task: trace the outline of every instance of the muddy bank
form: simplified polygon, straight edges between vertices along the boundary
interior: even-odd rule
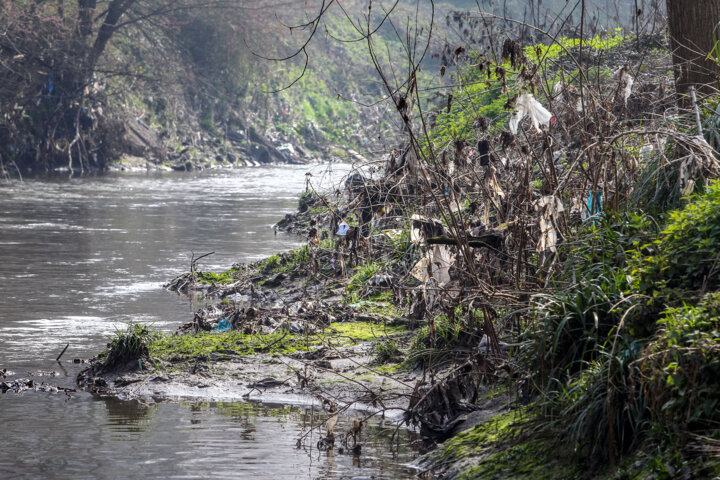
[[[423,372],[399,368],[399,358],[382,359],[377,345],[386,342],[408,343],[409,339],[408,320],[392,311],[372,311],[344,302],[346,284],[338,279],[320,279],[311,275],[307,268],[307,247],[250,265],[239,264],[220,274],[194,271],[174,279],[167,288],[180,294],[199,295],[210,304],[197,312],[192,320],[181,325],[175,334],[162,337],[141,329],[126,335],[123,344],[110,345],[110,349],[130,349],[129,343],[136,341],[148,347],[122,355],[110,362],[110,354],[94,359],[91,366],[80,374],[77,381],[81,387],[100,395],[112,395],[121,398],[252,400],[304,404],[330,401],[341,406],[376,412],[382,411],[399,418]]]

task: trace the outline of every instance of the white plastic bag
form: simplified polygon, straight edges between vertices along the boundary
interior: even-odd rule
[[[529,116],[536,131],[540,132],[540,125],[549,126],[551,120],[554,115],[546,109],[536,100],[532,94],[526,94],[520,96],[516,101],[516,105],[515,110],[511,116],[509,124],[510,131],[515,135],[517,134],[518,126],[520,122],[525,116]]]

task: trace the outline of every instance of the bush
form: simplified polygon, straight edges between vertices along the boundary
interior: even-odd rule
[[[576,452],[598,464],[617,458],[619,454],[627,453],[640,444],[644,437],[647,424],[647,414],[644,397],[637,383],[637,366],[632,363],[636,358],[636,351],[621,339],[622,345],[615,345],[615,350],[600,349],[597,353],[598,359],[587,364],[585,368],[564,385],[558,384],[556,389],[549,389],[541,405],[550,412],[550,428],[559,428],[563,433],[563,438],[571,442]]]
[[[374,363],[381,364],[400,361],[402,353],[397,344],[393,339],[384,339],[374,344],[373,348],[374,358]]]
[[[463,313],[457,308],[453,319],[441,313],[418,331],[410,346],[409,362],[414,365],[439,365],[454,358],[454,353],[462,353],[465,346],[473,349],[477,347],[484,333],[482,329],[483,323],[482,315],[478,313]]]
[[[371,278],[381,271],[384,265],[378,262],[371,262],[369,261],[362,265],[355,267],[355,273],[348,283],[347,290],[349,293],[363,288]]]
[[[154,336],[148,325],[130,324],[125,332],[117,330],[115,337],[107,344],[107,350],[104,356],[103,369],[111,369],[117,367],[121,367],[131,362],[134,362],[140,359],[149,357],[149,348]]]
[[[720,287],[720,276],[717,276],[720,256],[720,183],[716,182],[708,186],[706,193],[697,196],[684,208],[670,213],[668,223],[657,239],[637,250],[631,261],[630,270],[633,292],[647,296],[646,309],[644,315],[636,315],[633,322],[629,325],[633,334],[639,337],[648,337],[655,331],[657,317],[665,308],[678,306],[686,299]]]
[[[639,213],[627,213],[623,215],[608,214],[602,223],[584,230],[575,242],[568,243],[560,252],[565,258],[561,276],[556,280],[560,288],[553,293],[538,295],[534,298],[535,327],[528,332],[533,345],[528,357],[529,367],[535,374],[535,379],[543,388],[550,380],[563,382],[598,358],[601,348],[608,340],[610,334],[632,306],[626,294],[630,287],[625,270],[628,259],[639,244],[646,243],[657,228],[653,219]]]
[[[698,305],[668,308],[658,324],[661,329],[656,340],[651,343],[641,363],[644,375],[648,380],[646,387],[652,406],[652,417],[658,427],[665,433],[679,434],[686,431],[700,431],[717,428],[720,418],[720,386],[717,380],[720,376],[720,293],[713,293],[705,296]]]

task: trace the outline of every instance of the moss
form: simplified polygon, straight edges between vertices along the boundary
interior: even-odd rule
[[[394,363],[392,364],[386,364],[378,366],[373,369],[378,373],[386,375],[395,375],[401,373],[408,372],[409,368],[403,363]]]
[[[396,318],[400,316],[400,312],[397,308],[392,299],[392,292],[386,291],[375,293],[368,296],[366,300],[361,300],[358,291],[347,293],[345,300],[346,303],[362,312],[377,314],[389,317]]]
[[[294,334],[285,331],[264,335],[248,334],[238,331],[220,332],[206,332],[190,335],[158,335],[149,347],[151,356],[162,359],[186,359],[198,357],[207,357],[213,354],[219,354],[247,356],[257,353],[268,353],[272,355],[285,355],[299,351],[308,351],[323,345],[344,346],[352,345],[362,342],[375,340],[403,332],[404,327],[378,325],[368,322],[353,322],[351,323],[334,323],[320,333],[312,335]]]
[[[583,477],[584,471],[573,463],[567,461],[567,456],[559,454],[545,443],[537,440],[532,440],[503,449],[482,459],[477,466],[471,468],[457,477],[460,480],[467,480],[481,478],[490,480],[494,479],[501,480],[507,479],[524,480],[548,480],[578,478]]]
[[[462,469],[458,474],[457,479],[540,479],[577,478],[583,473],[576,465],[567,461],[568,453],[556,448],[551,440],[546,440],[536,437],[531,439],[520,436],[522,427],[530,418],[526,407],[495,416],[490,420],[457,435],[443,444],[431,458],[435,464],[441,464],[458,462]]]
[[[236,269],[230,269],[223,272],[218,273],[208,272],[196,272],[196,278],[199,283],[206,284],[226,284],[231,283],[237,279],[237,275],[240,271]]]
[[[334,323],[330,326],[339,334],[349,337],[356,342],[377,340],[380,338],[405,332],[406,328],[403,326],[393,326],[377,324],[369,322],[349,322],[345,323]]]
[[[438,460],[445,462],[449,460],[460,460],[472,456],[487,454],[489,449],[500,443],[509,443],[517,434],[516,422],[527,419],[526,409],[520,409],[498,415],[487,421],[473,428],[460,433],[443,444],[434,456]]]

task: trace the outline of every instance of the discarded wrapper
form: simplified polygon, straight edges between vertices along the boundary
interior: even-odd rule
[[[552,252],[557,252],[557,233],[556,226],[558,222],[558,217],[560,213],[564,212],[564,206],[561,200],[557,197],[553,195],[546,195],[539,199],[535,204],[535,209],[539,214],[539,218],[540,236],[538,240],[537,249],[538,253],[548,250]]]
[[[511,116],[509,124],[509,128],[512,134],[516,135],[520,121],[526,116],[529,116],[536,131],[540,132],[540,125],[549,126],[551,120],[554,115],[546,109],[536,100],[532,94],[522,94],[516,101],[516,105],[515,110]]]
[[[338,230],[335,235],[343,236],[347,235],[347,234],[349,230],[349,225],[344,221],[342,221],[338,226]]]

